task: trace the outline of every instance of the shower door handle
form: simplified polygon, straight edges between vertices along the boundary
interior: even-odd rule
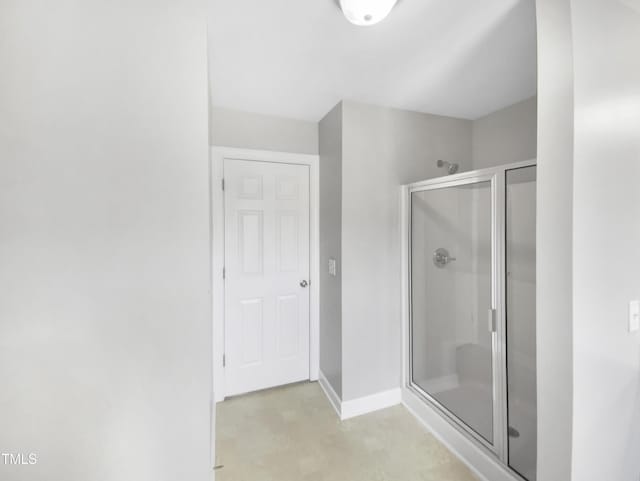
[[[491,308],[489,309],[488,310],[488,329],[490,333],[492,333],[496,332],[496,310]]]

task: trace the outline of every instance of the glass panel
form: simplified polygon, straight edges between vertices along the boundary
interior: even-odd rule
[[[536,167],[517,168],[506,172],[506,269],[507,379],[509,436],[508,441],[509,465],[523,477],[531,481],[536,480],[536,446],[537,440],[536,423],[536,279]]]
[[[414,192],[411,199],[411,224],[412,368],[413,382],[490,443],[493,443],[493,413],[492,336],[488,328],[487,316],[491,303],[492,227],[491,217],[492,207],[490,182],[486,182]]]

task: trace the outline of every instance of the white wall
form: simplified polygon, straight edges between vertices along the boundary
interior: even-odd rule
[[[232,110],[213,106],[210,110],[210,139],[211,145],[285,152],[313,154],[318,154],[318,123],[301,120],[269,116]]]
[[[573,146],[573,64],[571,46],[571,21],[568,1],[550,0],[537,0],[538,54],[537,235],[537,304],[537,355],[538,481],[571,480],[572,392],[572,266]]]
[[[573,481],[613,480],[620,481],[637,481],[640,475],[640,333],[629,334],[627,328],[628,300],[640,298],[640,57],[640,3],[631,1],[583,0],[572,2],[575,102],[574,216],[574,356],[573,361],[574,383]]]
[[[0,462],[0,478],[4,481],[125,481],[209,480],[211,326],[209,311],[209,244],[205,11],[200,1],[130,0],[109,1],[65,0],[51,4],[33,0],[4,0],[0,7],[0,66],[0,293],[0,452],[36,452],[39,462],[33,466],[7,466]]]
[[[472,165],[474,169],[478,169],[506,164],[536,158],[537,130],[536,126],[537,120],[537,99],[535,96],[497,111],[484,117],[474,120],[472,124]]]
[[[319,123],[320,179],[320,326],[320,369],[338,396],[342,396],[342,261],[341,247],[342,231],[341,227],[342,205],[342,103],[338,103]],[[336,276],[329,275],[328,264],[331,257],[337,261]]]
[[[347,101],[343,103],[342,210],[342,331],[343,357],[343,400],[350,400],[400,386],[401,378],[400,205],[399,186],[415,181],[442,175],[443,170],[436,167],[435,161],[440,158],[461,164],[461,170],[468,169],[471,156],[471,121],[385,108]]]

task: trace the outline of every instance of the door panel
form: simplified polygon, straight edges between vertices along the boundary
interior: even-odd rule
[[[299,325],[298,318],[299,306],[298,297],[294,295],[287,295],[278,297],[277,318],[278,316],[278,357],[283,360],[295,358],[298,354],[299,350]]]
[[[490,444],[494,444],[494,421],[493,334],[488,325],[488,314],[492,306],[492,186],[489,180],[417,191],[411,194],[411,343],[412,383]]]
[[[277,220],[278,262],[278,268],[280,272],[294,272],[298,270],[299,266],[299,253],[298,249],[299,243],[299,219],[298,212],[279,212]]]
[[[241,261],[242,273],[246,275],[253,274],[260,275],[263,271],[264,261],[263,257],[264,235],[263,211],[238,211],[238,253]]]
[[[242,337],[240,345],[242,346],[242,366],[248,366],[254,364],[258,364],[262,362],[263,314],[263,303],[262,299],[241,300],[241,311]]]
[[[226,394],[233,395],[309,379],[309,201],[309,170],[308,166],[232,159],[224,159],[225,190],[225,372]]]

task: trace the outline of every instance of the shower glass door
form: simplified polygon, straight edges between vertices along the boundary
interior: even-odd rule
[[[505,171],[505,197],[506,305],[506,336],[508,435],[508,465],[528,481],[536,481],[537,410],[536,405],[536,166],[528,166]]]
[[[495,317],[494,312],[494,204],[495,178],[490,176],[482,178],[469,178],[412,190],[410,200],[410,278],[411,288],[410,347],[411,385],[485,444],[493,448],[494,444],[494,418]]]

